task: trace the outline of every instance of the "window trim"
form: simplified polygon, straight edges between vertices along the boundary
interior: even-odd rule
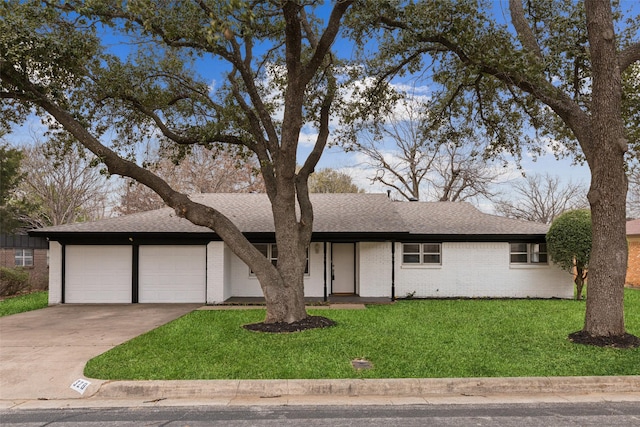
[[[549,258],[548,251],[546,247],[546,243],[540,242],[509,242],[509,264],[512,266],[544,266],[549,265]],[[526,254],[526,262],[513,261],[513,255],[523,255]],[[520,251],[513,251],[513,245],[526,245],[526,252]],[[540,262],[541,255],[544,255],[545,260]],[[538,261],[533,261],[536,257]],[[544,248],[544,250],[540,249]]]
[[[14,248],[14,265],[17,267],[24,267],[29,268],[34,266],[35,253],[33,248]],[[30,251],[30,255],[26,254]],[[30,263],[26,262],[30,259]]]
[[[403,267],[438,267],[442,265],[442,242],[403,242],[401,245],[401,263]],[[419,262],[409,262],[405,261],[405,255],[419,255]],[[404,248],[408,245],[419,245],[419,252],[406,252]],[[425,262],[425,255],[438,255],[438,262]],[[438,249],[438,252],[429,251],[425,251],[425,245],[437,245]]]

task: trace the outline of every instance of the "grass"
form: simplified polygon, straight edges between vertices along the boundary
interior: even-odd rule
[[[41,291],[10,298],[0,301],[0,317],[43,308],[48,306],[48,291]]]
[[[463,377],[609,375],[640,375],[640,349],[625,350],[584,346],[568,342],[567,335],[583,327],[585,302],[558,300],[412,300],[389,305],[369,306],[367,310],[309,310],[311,314],[328,316],[339,323],[335,327],[289,334],[263,334],[244,330],[241,325],[264,320],[264,310],[196,311],[128,342],[89,361],[84,372],[88,377],[108,379],[245,379]],[[640,336],[640,290],[627,289],[625,295],[627,332]],[[373,363],[373,369],[356,371],[351,367],[351,360],[362,357]]]

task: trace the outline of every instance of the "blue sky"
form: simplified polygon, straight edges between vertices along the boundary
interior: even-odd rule
[[[543,174],[547,173],[557,176],[566,181],[588,185],[590,176],[588,167],[584,165],[576,165],[571,158],[557,160],[551,152],[535,159],[525,152],[521,164],[523,170],[518,170],[514,167],[509,168],[510,173],[505,176],[504,183],[500,184],[497,188],[505,193],[509,192],[508,180],[519,179],[520,173],[533,174]],[[362,188],[369,192],[382,192],[387,189],[378,185],[371,185],[368,179],[374,172],[365,168],[362,156],[357,153],[346,153],[338,147],[334,147],[326,149],[317,168],[329,167],[343,170],[351,175],[355,182]],[[42,139],[45,128],[40,124],[38,119],[31,118],[25,126],[14,129],[14,133],[6,138],[14,144],[32,143],[34,137]],[[213,83],[220,74],[219,64],[200,59],[197,63],[198,70],[207,80]],[[122,39],[114,38],[105,31],[104,40],[112,51],[122,54],[127,52],[128,47],[122,44]],[[507,0],[495,1],[493,3],[493,13],[498,20],[505,20],[509,17]],[[342,55],[349,56],[353,47],[347,42],[343,41],[334,46]],[[640,3],[636,0],[621,0],[622,6],[640,9]],[[304,160],[310,149],[311,145],[302,143],[299,152],[299,158]],[[490,210],[489,206],[483,206],[483,210]]]

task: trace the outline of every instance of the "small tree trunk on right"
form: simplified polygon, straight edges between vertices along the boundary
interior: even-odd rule
[[[576,274],[574,282],[575,282],[576,288],[576,300],[582,300],[582,294],[586,277],[582,268],[576,267]]]

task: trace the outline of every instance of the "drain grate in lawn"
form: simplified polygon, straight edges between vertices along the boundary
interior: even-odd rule
[[[370,361],[363,359],[355,359],[351,361],[352,366],[357,370],[361,370],[372,369],[373,367],[372,363]]]

